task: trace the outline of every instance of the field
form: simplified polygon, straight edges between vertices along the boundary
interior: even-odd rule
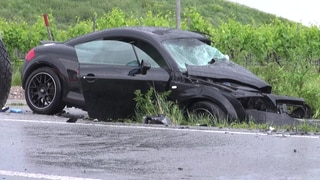
[[[146,12],[151,11],[156,14],[160,13],[175,12],[176,2],[175,0],[120,0],[93,0],[91,1],[81,0],[3,0],[0,3],[1,10],[0,16],[6,20],[13,20],[12,18],[22,19],[27,22],[32,24],[36,22],[38,16],[40,16],[45,13],[51,13],[55,18],[58,27],[62,28],[66,28],[80,20],[80,21],[92,19],[97,15],[99,17],[115,8],[119,8],[127,14],[132,14],[138,17],[144,16]],[[263,13],[259,11],[237,4],[222,0],[181,0],[181,8],[183,17],[186,11],[191,8],[198,12],[214,26],[217,26],[228,19],[233,18],[237,21],[243,24],[247,24],[252,22],[252,20],[260,24],[270,23],[275,16],[270,14]]]

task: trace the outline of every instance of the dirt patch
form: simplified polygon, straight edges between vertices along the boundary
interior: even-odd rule
[[[20,86],[12,86],[10,90],[10,91],[8,99],[17,100],[25,99],[24,91],[22,87]]]

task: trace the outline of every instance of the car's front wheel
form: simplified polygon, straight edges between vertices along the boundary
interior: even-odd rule
[[[31,110],[36,113],[41,114],[53,114],[61,112],[65,106],[62,101],[62,89],[59,77],[56,74],[51,68],[43,67],[36,70],[30,74],[26,82],[25,89],[25,95],[26,101]]]
[[[219,122],[227,122],[227,116],[225,112],[216,104],[212,102],[208,101],[201,101],[192,105],[188,110],[189,114],[194,115],[194,117],[192,117],[197,119],[194,121],[201,121],[201,119],[209,119],[212,124],[215,124]]]

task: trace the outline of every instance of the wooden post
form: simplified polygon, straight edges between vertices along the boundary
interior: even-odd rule
[[[48,15],[47,14],[43,14],[44,19],[48,34],[49,39],[52,41],[54,40],[53,37],[52,33],[50,29],[48,18]]]

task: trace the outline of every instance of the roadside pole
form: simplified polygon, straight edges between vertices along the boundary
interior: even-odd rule
[[[49,39],[52,41],[54,40],[53,37],[52,33],[50,29],[48,18],[48,15],[47,14],[43,14],[44,19],[48,34]]]
[[[181,7],[180,0],[176,0],[176,29],[180,29],[180,25],[181,17],[180,19]]]

